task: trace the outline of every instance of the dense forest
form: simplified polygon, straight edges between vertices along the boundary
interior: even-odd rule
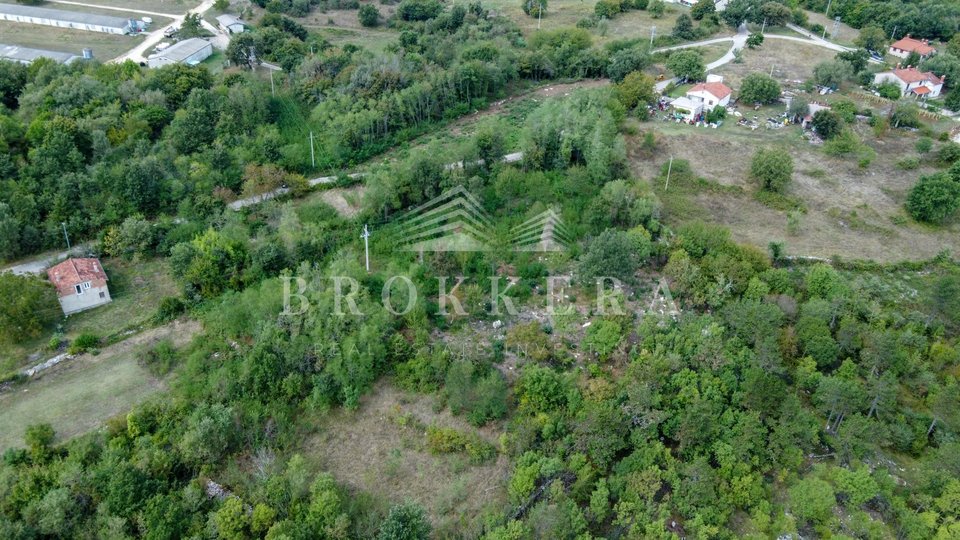
[[[943,539],[960,537],[960,350],[960,267],[946,253],[930,261],[887,265],[837,260],[812,263],[784,257],[782,243],[764,249],[736,243],[724,228],[699,222],[673,226],[649,180],[632,178],[627,160],[626,119],[644,116],[654,80],[639,72],[653,62],[647,44],[620,40],[599,48],[582,29],[545,30],[526,41],[513,24],[474,4],[433,11],[429,1],[405,0],[409,20],[396,21],[400,37],[383,56],[318,40],[292,20],[268,15],[256,30],[232,41],[227,55],[249,62],[251,49],[288,70],[274,96],[268,80],[248,68],[213,75],[204,67],[171,66],[147,72],[134,65],[0,64],[0,259],[60,246],[61,226],[107,256],[168,258],[181,292],[163,301],[157,322],[185,315],[203,322],[203,334],[183,350],[155,346],[141,360],[156,374],[174,373],[169,391],[108,422],[105,429],[60,443],[49,425],[32,426],[24,447],[5,451],[0,467],[0,538],[408,539],[425,538],[760,538],[783,537]],[[463,430],[423,425],[425,446],[433,453],[463,455],[469,467],[505,458],[510,469],[505,498],[478,515],[432,524],[421,505],[399,499],[384,511],[302,456],[302,442],[316,420],[338,409],[355,410],[383,378],[405,391],[424,394],[474,426],[497,427],[502,434],[495,443]],[[296,198],[308,190],[304,175],[351,166],[538,80],[608,76],[615,84],[541,102],[525,118],[517,145],[525,158],[512,164],[498,162],[511,148],[497,119],[482,124],[457,156],[428,145],[370,172],[360,215],[346,218],[323,202]],[[572,239],[569,251],[547,254],[494,249],[471,254],[398,252],[403,233],[391,227],[394,216],[458,186],[470,190],[496,223],[497,238],[547,209],[556,209]],[[381,299],[390,276],[402,276],[415,285],[423,300],[398,316]],[[235,213],[225,203],[283,185],[293,187],[292,197]],[[490,275],[516,282],[506,296],[533,318],[499,314]],[[449,275],[466,278],[456,295],[469,312],[447,315],[438,298]],[[883,25],[933,13],[917,4],[865,2],[902,11],[868,20]],[[287,311],[282,300],[292,278],[304,280],[309,311]],[[649,296],[662,276],[679,311],[652,314]],[[946,11],[926,35],[946,38],[957,29],[953,3],[933,2]],[[350,301],[360,315],[335,316],[343,299],[332,275],[358,284]],[[567,279],[566,309],[551,312],[550,277]],[[372,222],[372,272],[366,272],[358,230]],[[669,165],[674,185],[700,182],[688,162]],[[468,355],[444,346],[449,336],[464,336],[479,346]],[[853,18],[860,3],[833,0],[837,12]],[[310,167],[308,132],[318,137],[318,165]],[[404,287],[386,288],[396,306],[405,304]],[[618,278],[622,288],[596,287],[597,278]],[[295,1],[275,8],[292,13],[311,4]],[[503,332],[477,332],[499,322]]]

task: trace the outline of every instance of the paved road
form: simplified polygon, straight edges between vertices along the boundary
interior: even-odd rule
[[[0,272],[5,272],[9,271],[17,275],[30,274],[39,274],[57,262],[67,258],[68,256],[84,254],[90,246],[86,244],[79,244],[72,247],[69,251],[65,251],[53,253],[48,253],[41,255],[34,259],[4,268]]]
[[[167,14],[157,14],[162,16],[172,18],[174,21],[147,34],[145,40],[132,49],[110,61],[119,63],[129,60],[139,63],[146,61],[146,53],[151,50],[165,38],[164,33],[170,27],[180,27],[187,13],[198,13],[202,16],[207,11],[212,8],[215,0],[204,0],[201,4],[185,13],[179,15]],[[218,29],[203,20],[203,27],[214,34],[213,43],[219,48],[224,49],[229,39]],[[68,2],[75,5],[102,8],[97,4],[90,4],[74,2]],[[135,13],[150,14],[149,12],[123,8],[115,8]]]

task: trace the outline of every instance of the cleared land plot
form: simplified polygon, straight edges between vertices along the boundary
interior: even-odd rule
[[[96,59],[104,61],[114,58],[133,48],[141,41],[142,37],[124,36],[32,24],[0,21],[0,38],[4,43],[36,48],[74,53],[79,56],[84,48],[91,48]]]
[[[440,531],[456,525],[459,530],[465,529],[484,508],[502,509],[505,504],[505,485],[509,476],[508,461],[502,457],[495,462],[479,466],[470,465],[465,454],[433,455],[424,448],[425,433],[412,425],[419,423],[427,425],[434,424],[478,433],[494,444],[498,434],[490,429],[478,430],[446,411],[433,412],[433,397],[403,392],[382,380],[363,400],[357,411],[336,409],[319,421],[318,432],[306,441],[303,452],[304,456],[351,489],[371,494],[377,507],[386,510],[391,504],[408,500],[416,501],[425,507],[435,525]],[[407,425],[402,425],[404,415],[409,415]]]
[[[98,356],[86,354],[53,368],[38,378],[0,394],[0,451],[23,444],[22,437],[27,425],[49,422],[57,432],[57,439],[62,441],[96,428],[112,416],[126,412],[133,405],[166,388],[165,381],[153,377],[136,359],[147,346],[167,338],[177,346],[185,345],[201,328],[198,322],[175,323],[147,331],[128,340],[103,349]]]
[[[82,333],[93,333],[100,337],[110,337],[126,331],[135,331],[139,326],[149,323],[163,298],[178,294],[178,289],[171,275],[167,261],[162,259],[135,262],[114,258],[101,260],[109,278],[108,284],[112,299],[112,303],[73,315],[63,321],[64,338],[71,339]],[[51,331],[34,341],[7,348],[0,353],[0,373],[42,362],[47,352],[42,349],[51,336]]]
[[[859,36],[859,30],[853,28],[843,23],[840,23],[838,31],[836,35],[831,35],[833,31],[835,22],[833,14],[828,18],[824,13],[807,11],[809,24],[819,24],[827,30],[826,38],[845,46],[853,46],[853,41]]]
[[[814,45],[809,45],[790,40],[767,38],[759,49],[743,48],[743,63],[731,62],[717,68],[712,73],[723,75],[727,84],[733,88],[736,97],[742,80],[747,75],[754,72],[762,72],[769,75],[772,67],[773,77],[781,82],[810,79],[814,67],[819,63],[833,58],[836,53],[828,49]]]
[[[826,155],[821,146],[811,145],[800,137],[800,128],[796,126],[775,130],[760,129],[753,131],[729,123],[717,130],[658,122],[639,124],[641,130],[654,129],[658,136],[659,147],[652,159],[643,155],[639,148],[643,134],[628,138],[628,149],[635,177],[647,179],[657,178],[661,166],[672,156],[689,161],[695,174],[714,183],[714,188],[689,184],[674,179],[666,192],[661,179],[652,186],[665,204],[666,220],[671,223],[702,220],[728,226],[736,240],[753,244],[763,249],[772,241],[785,241],[789,254],[828,257],[837,255],[847,259],[870,259],[884,262],[929,259],[945,248],[956,253],[960,246],[960,224],[955,223],[941,229],[933,229],[910,222],[903,208],[906,195],[921,174],[929,174],[933,169],[902,171],[896,167],[896,162],[915,153],[916,135],[904,132],[891,132],[885,139],[877,140],[861,125],[861,136],[876,152],[876,159],[865,170],[859,167],[855,158],[835,158]],[[755,187],[748,180],[750,160],[758,148],[780,146],[787,148],[793,156],[795,171],[788,194],[804,202],[808,212],[801,217],[799,233],[792,235],[787,234],[787,213],[761,204],[754,197]],[[769,108],[757,112],[761,120],[781,110]]]

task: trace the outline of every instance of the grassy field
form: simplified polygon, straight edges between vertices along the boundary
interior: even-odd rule
[[[162,259],[148,260],[136,262],[119,259],[101,259],[109,278],[108,284],[113,302],[106,305],[76,314],[61,321],[65,339],[72,339],[82,333],[92,333],[103,338],[129,331],[148,323],[164,297],[177,294],[178,289],[170,273],[167,261]],[[52,334],[52,330],[35,340],[7,348],[0,352],[0,373],[26,367],[44,360],[53,353],[44,349]]]
[[[762,127],[754,132],[729,122],[717,130],[670,123],[637,124],[641,134],[628,138],[628,151],[635,176],[648,180],[658,177],[661,166],[672,156],[689,161],[695,174],[709,181],[707,186],[673,180],[667,192],[660,180],[653,187],[664,202],[667,222],[675,224],[695,220],[711,221],[730,228],[735,239],[765,248],[772,241],[785,241],[789,254],[829,257],[836,255],[849,259],[871,259],[883,262],[928,259],[943,249],[960,250],[960,224],[955,223],[940,229],[933,229],[914,223],[906,217],[903,205],[908,191],[921,174],[928,174],[934,170],[928,165],[917,171],[902,171],[895,166],[898,160],[913,154],[916,135],[906,132],[892,132],[883,139],[875,139],[866,126],[857,126],[862,138],[876,153],[876,159],[866,168],[860,168],[855,158],[828,157],[820,146],[812,145],[801,138],[798,125],[772,131]],[[759,147],[784,146],[794,158],[795,171],[788,195],[803,201],[807,210],[800,220],[799,231],[788,235],[786,212],[765,206],[753,198],[755,187],[748,181],[750,158]],[[639,150],[643,131],[652,130],[657,134],[660,146],[653,157],[644,155]],[[781,111],[782,107],[761,109],[755,113],[761,120]]]
[[[125,341],[103,349],[99,355],[86,354],[53,368],[38,378],[0,394],[0,452],[12,446],[20,445],[25,428],[32,424],[46,422],[51,424],[57,432],[57,439],[61,441],[97,428],[110,417],[126,412],[135,404],[164,389],[166,381],[152,377],[136,360],[145,348],[161,340],[171,340],[177,347],[185,344],[199,331],[200,325],[194,322],[176,323],[150,330]]]
[[[789,81],[807,80],[812,76],[813,68],[819,63],[833,58],[833,51],[813,45],[809,45],[787,40],[767,38],[761,47],[753,50],[745,48],[742,55],[742,63],[731,62],[715,69],[713,73],[724,76],[726,83],[734,89],[735,96],[741,81],[748,73],[759,72],[770,74],[772,69],[773,77],[782,83]]]
[[[465,456],[457,454],[433,455],[424,448],[424,433],[416,425],[437,425],[476,432],[495,445],[499,432],[490,427],[478,431],[460,418],[451,416],[448,410],[437,412],[433,406],[433,397],[403,392],[382,380],[376,388],[364,397],[358,411],[335,409],[318,422],[316,434],[308,438],[301,453],[316,466],[333,474],[339,482],[351,489],[371,495],[373,507],[384,512],[394,503],[410,500],[420,503],[427,511],[435,527],[436,537],[445,537],[444,531],[469,530],[475,519],[486,508],[501,509],[506,500],[505,485],[509,477],[508,460],[501,456],[497,461],[480,466],[470,465]]]
[[[142,37],[112,35],[104,33],[83,31],[31,24],[0,21],[0,42],[35,48],[73,53],[79,56],[84,48],[91,48],[95,56],[103,62],[116,57],[133,48],[141,41]]]

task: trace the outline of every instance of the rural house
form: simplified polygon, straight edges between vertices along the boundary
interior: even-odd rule
[[[893,83],[899,87],[903,95],[911,94],[915,97],[924,98],[935,98],[939,96],[942,90],[944,80],[931,72],[922,72],[911,66],[904,69],[898,65],[895,70],[877,73],[874,77],[874,84]]]
[[[230,34],[243,33],[246,29],[246,24],[237,16],[229,14],[224,14],[216,17],[219,26],[225,33]]]
[[[198,38],[191,38],[179,42],[151,56],[147,59],[149,67],[154,68],[162,67],[167,65],[179,63],[190,65],[194,65],[198,64],[213,54],[213,48],[211,42]]]
[[[111,297],[106,283],[108,279],[98,259],[92,258],[70,258],[56,265],[47,270],[48,277],[56,288],[61,308],[66,316],[111,302]]]
[[[708,75],[707,82],[696,84],[687,91],[684,96],[676,99],[671,103],[671,107],[687,121],[696,121],[704,114],[711,111],[718,106],[726,107],[729,102],[733,91],[722,82],[723,77],[715,75]]]
[[[925,59],[936,53],[936,49],[929,45],[928,40],[918,40],[911,38],[909,34],[907,36],[891,44],[888,53],[903,59],[907,58],[911,53],[915,52],[919,55],[921,59]]]

